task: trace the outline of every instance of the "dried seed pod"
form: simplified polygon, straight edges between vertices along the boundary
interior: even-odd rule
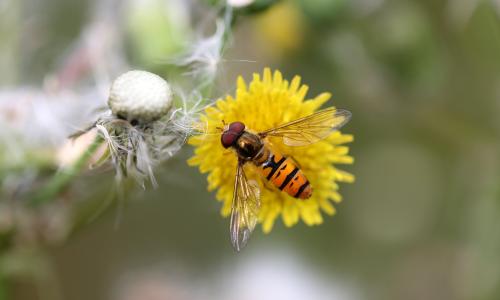
[[[112,84],[108,101],[108,105],[115,116],[125,119],[131,122],[146,123],[157,120],[169,112],[172,105],[172,93],[169,84],[162,78],[155,74],[145,71],[134,70],[125,73],[119,76]]]

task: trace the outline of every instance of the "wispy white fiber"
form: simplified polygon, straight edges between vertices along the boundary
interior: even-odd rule
[[[203,83],[207,83],[213,81],[217,73],[218,68],[221,61],[224,49],[224,41],[227,28],[224,20],[219,19],[216,23],[216,32],[211,36],[194,41],[192,45],[188,49],[185,54],[180,56],[179,58],[172,61],[176,65],[188,67],[189,71],[185,73],[198,79]]]

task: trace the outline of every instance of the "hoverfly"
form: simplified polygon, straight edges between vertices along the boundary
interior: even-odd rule
[[[291,196],[300,199],[306,199],[311,197],[313,190],[307,178],[293,160],[274,150],[269,144],[266,137],[281,137],[286,146],[305,146],[319,141],[327,137],[334,131],[340,128],[350,120],[352,114],[346,110],[332,108],[324,109],[310,115],[255,134],[246,128],[242,122],[237,121],[225,126],[221,135],[221,143],[224,148],[231,148],[236,153],[238,161],[235,179],[230,221],[230,235],[233,248],[239,252],[246,244],[257,222],[257,218],[260,205],[260,193],[258,185],[252,181],[248,181],[243,168],[244,164],[251,163],[255,166],[260,174],[280,190],[287,193]]]

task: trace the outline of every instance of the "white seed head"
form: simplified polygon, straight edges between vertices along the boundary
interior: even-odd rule
[[[134,70],[125,73],[119,76],[112,84],[108,101],[109,106],[114,115],[124,118],[130,121],[135,120],[139,122],[150,122],[158,119],[165,115],[170,109],[172,105],[172,93],[169,84],[162,78],[155,74],[145,71]]]

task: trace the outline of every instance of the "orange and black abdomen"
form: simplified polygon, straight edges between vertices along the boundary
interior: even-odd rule
[[[285,157],[279,153],[271,150],[269,154],[269,158],[263,163],[257,166],[261,175],[271,182],[279,189],[287,193],[291,196],[296,198],[305,199],[309,198],[312,194],[312,189],[307,179],[302,172],[291,159]]]

